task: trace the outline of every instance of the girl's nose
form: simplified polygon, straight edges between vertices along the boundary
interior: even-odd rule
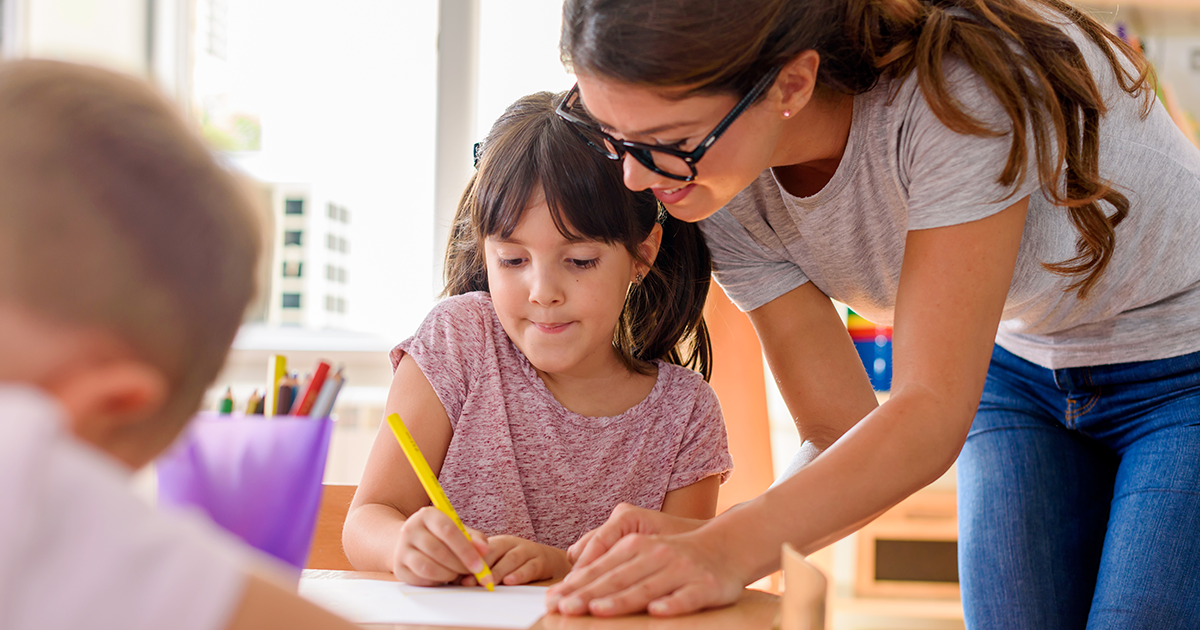
[[[529,301],[542,306],[550,306],[560,304],[564,298],[561,284],[553,270],[543,268],[535,269],[529,290]]]

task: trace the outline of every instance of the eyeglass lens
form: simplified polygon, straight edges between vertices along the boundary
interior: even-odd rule
[[[631,153],[643,166],[680,179],[692,177],[695,173],[683,158],[661,152],[644,149],[627,147],[619,144],[608,134],[591,125],[586,125],[580,130],[588,141],[599,150],[606,153],[611,159],[618,159],[627,152]],[[570,113],[581,120],[587,121],[591,120],[576,93],[567,108]]]

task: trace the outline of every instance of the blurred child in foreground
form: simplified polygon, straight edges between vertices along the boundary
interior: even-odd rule
[[[335,628],[354,627],[278,586],[264,560],[205,523],[153,512],[130,492],[130,472],[153,460],[180,433],[223,363],[253,289],[259,237],[247,196],[161,96],[140,81],[92,68],[45,61],[0,63],[0,506],[0,627],[5,630],[102,629]]]

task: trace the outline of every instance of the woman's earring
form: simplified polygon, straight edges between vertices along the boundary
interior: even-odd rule
[[[783,110],[782,114],[784,118],[788,118],[791,116],[792,112],[789,110]]]
[[[640,285],[643,280],[643,275],[642,273],[638,273],[635,278],[633,283],[636,287],[636,285]]]

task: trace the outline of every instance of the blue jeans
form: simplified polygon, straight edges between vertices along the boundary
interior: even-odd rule
[[[1200,352],[1162,360],[1051,370],[1032,364],[996,346],[979,408],[958,462],[959,566],[967,628],[972,630],[1009,629],[1053,630],[1064,629],[1200,628]]]

